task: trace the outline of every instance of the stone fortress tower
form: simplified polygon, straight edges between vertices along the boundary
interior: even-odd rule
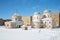
[[[54,12],[52,15],[52,17],[54,21],[56,24],[55,23],[56,27],[60,27],[60,12]]]

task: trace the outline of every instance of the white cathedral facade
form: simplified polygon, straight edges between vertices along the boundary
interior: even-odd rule
[[[33,18],[32,21],[34,28],[42,28],[40,27],[45,28],[51,28],[55,27],[55,24],[52,18],[52,15],[50,10],[45,10],[42,15],[38,12],[35,12],[32,18]]]
[[[51,28],[55,27],[55,24],[52,18],[52,15],[50,10],[46,10],[42,13],[44,14],[40,14],[39,12],[35,12],[33,16],[32,17],[32,25],[30,25],[34,27],[32,28]],[[25,28],[28,27],[24,24],[23,20],[22,20],[20,15],[17,14],[19,13],[15,13],[12,17],[12,21],[6,22],[5,23],[5,27],[8,28]]]

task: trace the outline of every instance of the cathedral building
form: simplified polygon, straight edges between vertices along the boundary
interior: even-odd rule
[[[53,28],[55,25],[53,20],[51,11],[49,10],[45,10],[42,15],[42,19],[41,19],[43,23],[43,27],[46,28]]]

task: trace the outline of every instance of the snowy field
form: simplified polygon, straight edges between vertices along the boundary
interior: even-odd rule
[[[4,26],[1,26],[0,29],[0,40],[60,40],[60,28],[50,29],[33,29],[27,30],[23,30],[19,28],[15,29],[6,29],[2,27]]]

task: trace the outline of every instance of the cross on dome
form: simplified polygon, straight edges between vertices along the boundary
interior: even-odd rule
[[[14,16],[19,16],[18,10],[16,10],[16,13],[15,11]]]
[[[14,13],[14,16],[19,16],[19,14],[18,13]]]

